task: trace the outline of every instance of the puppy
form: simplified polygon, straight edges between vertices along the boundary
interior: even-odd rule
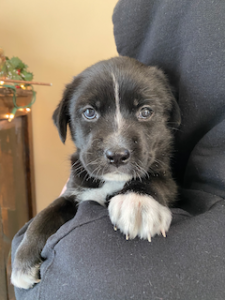
[[[171,175],[170,161],[173,141],[173,129],[180,125],[180,112],[164,74],[158,68],[146,66],[136,60],[125,57],[116,57],[96,64],[88,68],[74,79],[66,88],[62,99],[53,115],[53,119],[63,143],[66,139],[68,124],[70,129],[72,139],[76,145],[77,150],[71,159],[71,173],[66,192],[36,216],[29,226],[15,255],[11,280],[15,286],[26,289],[30,288],[36,283],[40,281],[39,271],[42,261],[41,252],[48,238],[53,234],[66,222],[75,216],[78,204],[83,201],[93,200],[102,205],[108,205],[109,216],[115,229],[119,229],[128,240],[137,237],[150,241],[153,236],[161,233],[165,237],[171,222],[171,213],[168,207],[176,198],[177,187]]]

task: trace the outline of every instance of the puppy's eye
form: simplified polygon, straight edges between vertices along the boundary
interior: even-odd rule
[[[89,120],[93,120],[93,119],[97,118],[97,111],[96,113],[95,109],[91,108],[86,108],[86,109],[83,113],[84,117]]]
[[[138,113],[138,116],[137,114],[138,119],[145,119],[145,120],[150,118],[152,116],[153,112],[153,110],[149,107],[142,107]]]

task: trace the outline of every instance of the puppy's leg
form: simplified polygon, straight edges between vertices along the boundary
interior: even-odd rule
[[[56,200],[45,209],[37,215],[29,226],[20,245],[17,250],[15,256],[13,263],[11,280],[12,284],[17,287],[27,289],[32,287],[36,283],[40,281],[39,271],[41,263],[42,263],[41,252],[44,247],[46,242],[49,237],[53,234],[65,223],[69,220],[73,218],[77,211],[77,207],[74,196],[68,197],[61,197],[56,199]]]
[[[153,181],[149,186],[149,182],[146,186],[142,183],[137,184],[137,182],[131,183],[121,191],[121,192],[112,198],[111,198],[108,209],[110,218],[113,225],[126,235],[126,239],[132,239],[138,236],[151,242],[151,237],[161,233],[165,237],[170,225],[172,219],[172,215],[167,205],[167,189],[165,186],[161,186],[161,190],[156,191],[157,189],[157,183],[154,187]]]

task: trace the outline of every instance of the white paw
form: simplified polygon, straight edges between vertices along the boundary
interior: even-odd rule
[[[39,275],[40,264],[35,265],[26,269],[14,269],[12,270],[11,281],[13,285],[19,288],[27,289],[32,288],[34,284],[40,282]]]
[[[110,200],[110,203],[108,208],[111,221],[115,229],[120,229],[120,231],[126,235],[126,239],[132,239],[138,236],[143,239],[147,239],[151,242],[151,237],[161,233],[165,237],[170,225],[172,219],[172,215],[169,209],[159,203],[152,197],[148,195],[141,195],[134,193],[130,193],[128,194],[123,194],[117,195]]]

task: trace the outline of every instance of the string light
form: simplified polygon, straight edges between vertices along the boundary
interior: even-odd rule
[[[35,102],[36,98],[36,93],[35,93],[32,88],[33,94],[32,100],[28,105],[24,106],[18,106],[16,102],[16,86],[14,86],[4,85],[3,87],[11,88],[13,91],[13,102],[14,106],[10,114],[6,114],[5,117],[10,122],[14,119],[17,111],[18,109],[18,111],[27,113],[31,111],[30,105],[31,107],[34,102]],[[26,89],[26,86],[22,85],[19,85],[24,89]]]
[[[27,107],[28,108],[20,108],[18,109],[14,107],[10,114],[6,114],[5,117],[10,123],[15,117],[15,115],[17,110],[21,112],[27,112],[27,113],[31,111],[31,108]]]
[[[18,106],[16,102],[16,89],[18,86],[9,85],[5,85],[2,87],[10,88],[13,92],[13,102],[14,106],[11,112],[11,114],[7,114],[6,117],[10,123],[13,120],[17,111],[22,111],[27,113],[31,111],[31,109],[30,107],[32,106],[36,99],[36,92],[34,91],[32,85],[31,88],[32,94],[33,94],[31,102],[27,105],[23,106]],[[26,89],[28,87],[21,84],[19,87],[23,86],[23,89]]]
[[[11,122],[14,118],[15,116],[12,114],[11,113],[8,119],[8,122]]]
[[[8,121],[10,122],[14,119],[17,109],[15,106],[12,110],[10,115],[9,116]]]

